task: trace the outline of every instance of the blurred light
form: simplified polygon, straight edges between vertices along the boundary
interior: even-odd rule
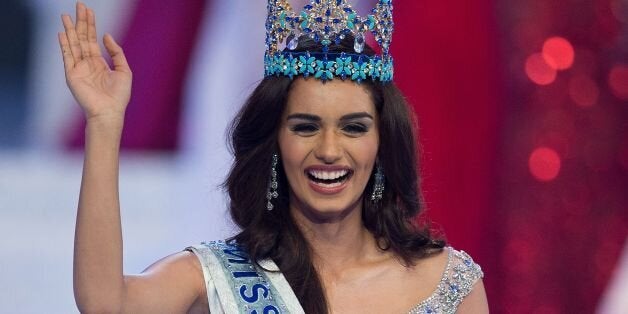
[[[575,53],[574,54],[574,49],[570,42],[566,39],[561,37],[551,37],[546,40],[543,46],[542,53],[543,57],[548,65],[557,70],[564,70],[569,68],[573,65]]]
[[[626,0],[612,0],[610,4],[611,10],[613,14],[617,20],[623,23],[628,23],[628,1]]]
[[[569,95],[576,105],[583,107],[588,107],[592,106],[596,104],[599,96],[599,89],[595,81],[593,81],[588,75],[584,75],[576,75],[572,77],[569,82]]]
[[[624,100],[628,100],[628,65],[622,64],[616,64],[611,70],[609,74],[608,83],[614,95],[618,98]]]
[[[534,150],[531,154],[529,160],[529,168],[531,173],[537,180],[542,181],[549,181],[554,180],[557,176],[560,170],[561,166],[561,160],[558,154],[552,149],[545,147],[539,147]]]
[[[533,82],[539,85],[548,85],[554,82],[557,74],[556,70],[548,65],[543,57],[540,53],[536,53],[529,56],[526,61],[525,68],[526,73],[529,79]]]

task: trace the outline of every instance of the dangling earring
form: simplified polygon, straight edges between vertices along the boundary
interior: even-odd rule
[[[278,192],[277,169],[276,169],[278,162],[279,157],[275,152],[272,157],[271,176],[266,196],[267,200],[267,210],[269,211],[273,210],[274,207],[271,201],[274,199],[278,198]]]
[[[371,197],[371,201],[376,202],[380,201],[383,197],[384,187],[385,189],[384,180],[385,182],[384,177],[383,170],[378,161],[376,164],[376,171],[374,175],[374,179],[373,190]]]

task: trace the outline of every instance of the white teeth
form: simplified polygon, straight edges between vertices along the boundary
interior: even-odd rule
[[[317,179],[326,180],[333,180],[341,177],[346,175],[348,172],[348,170],[332,171],[331,171],[310,170],[309,173],[312,176]]]
[[[340,186],[343,183],[341,182],[336,182],[328,184],[323,183],[315,182],[316,185],[322,186],[328,188],[332,188]]]

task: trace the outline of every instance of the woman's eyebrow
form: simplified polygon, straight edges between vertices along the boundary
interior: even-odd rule
[[[311,121],[318,122],[322,120],[321,117],[315,115],[303,113],[296,113],[294,114],[290,114],[287,118],[287,120],[298,119],[303,120],[307,120]]]
[[[311,114],[303,113],[296,113],[288,115],[287,120],[291,120],[295,119],[312,121],[315,122],[319,122],[322,120],[319,116]],[[342,121],[351,120],[355,119],[366,118],[374,120],[373,116],[366,112],[355,112],[357,113],[352,113],[344,115],[339,119]]]
[[[341,121],[357,119],[364,118],[368,118],[372,120],[374,120],[373,116],[370,114],[366,112],[355,112],[357,113],[352,113],[345,115],[340,118]]]

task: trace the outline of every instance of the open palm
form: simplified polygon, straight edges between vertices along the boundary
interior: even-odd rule
[[[132,74],[122,49],[110,35],[104,35],[103,43],[113,62],[113,70],[107,63],[101,53],[97,40],[94,12],[82,3],[77,3],[76,10],[76,27],[69,15],[62,15],[62,21],[66,32],[59,33],[59,41],[62,51],[67,83],[72,93],[84,111],[88,120],[99,117],[122,117],[130,98],[131,90]]]

